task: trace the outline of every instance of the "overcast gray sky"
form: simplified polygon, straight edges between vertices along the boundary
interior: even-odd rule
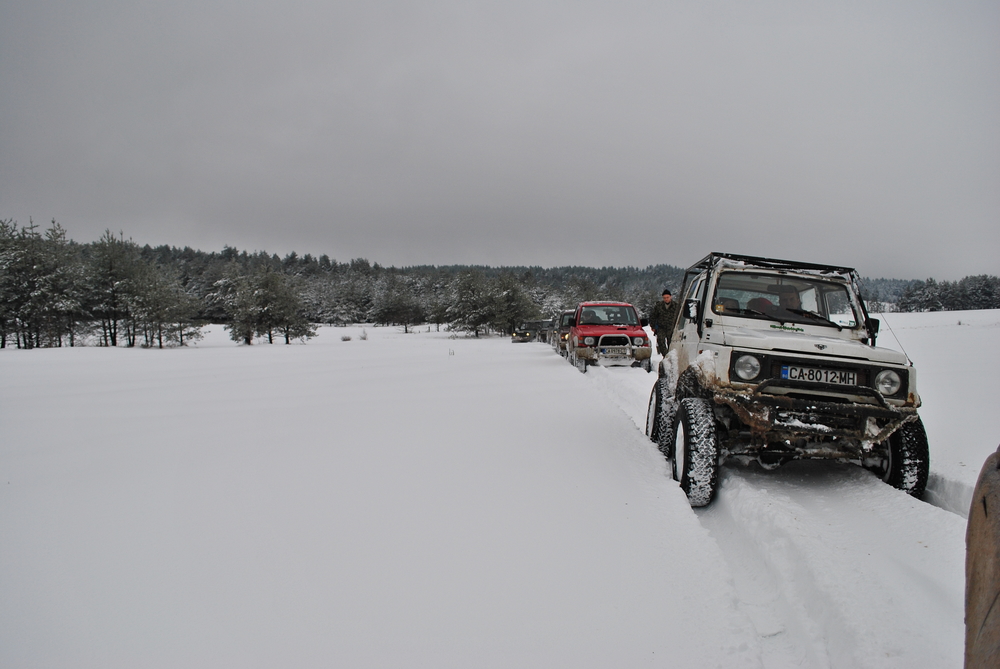
[[[659,262],[685,266],[714,250],[851,265],[871,276],[953,279],[1000,269],[1000,2],[761,1],[639,2],[332,2],[0,0],[0,217],[46,224],[55,217],[77,241],[93,241],[108,227],[145,244],[325,254],[342,261],[361,256],[386,265],[440,264],[645,266]]]

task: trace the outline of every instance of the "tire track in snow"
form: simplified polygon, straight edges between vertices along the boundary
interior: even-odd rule
[[[768,666],[785,666],[785,659],[796,659],[801,666],[832,667],[961,667],[964,638],[964,523],[955,515],[920,502],[888,486],[858,467],[822,462],[794,462],[771,473],[752,467],[728,466],[722,469],[723,484],[713,505],[697,513],[722,548],[734,572],[744,609],[759,626]]]
[[[783,514],[769,513],[771,504],[757,505],[754,519],[740,518],[740,495],[732,481],[728,481],[730,489],[725,495],[720,494],[712,505],[696,513],[718,543],[732,570],[742,609],[752,621],[761,640],[764,667],[800,666],[805,667],[829,667],[826,636],[808,614],[804,601],[788,588],[787,584],[810,579],[797,568],[803,563],[796,557],[792,534],[801,530],[797,523],[786,524]]]

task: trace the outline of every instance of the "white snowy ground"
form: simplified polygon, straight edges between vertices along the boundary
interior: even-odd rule
[[[726,466],[716,503],[695,513],[667,473],[666,462],[640,430],[653,377],[635,369],[573,369],[544,345],[367,327],[368,341],[359,341],[360,328],[325,328],[309,344],[235,346],[218,326],[196,347],[170,350],[80,349],[0,351],[0,666],[7,667],[958,667],[962,664],[965,519],[948,510],[975,481],[981,463],[1000,441],[991,413],[996,408],[1000,311],[888,316],[898,338],[918,366],[938,506],[911,499],[853,467],[798,462],[773,472]]]

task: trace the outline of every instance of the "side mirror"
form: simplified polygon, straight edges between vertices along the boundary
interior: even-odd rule
[[[642,327],[646,327],[650,324],[647,318],[640,318],[640,324]]]
[[[874,335],[878,334],[880,329],[880,319],[874,318],[870,318],[868,321],[868,330]]]
[[[568,326],[571,327],[575,327],[576,325],[576,317],[572,317],[568,319]]]
[[[688,299],[685,304],[685,309],[686,317],[690,320],[696,320],[698,319],[700,303],[697,299]]]

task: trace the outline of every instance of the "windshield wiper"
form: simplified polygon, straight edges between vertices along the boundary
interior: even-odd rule
[[[763,316],[769,319],[780,323],[784,323],[784,320],[765,312],[760,311],[748,308],[742,310],[743,313],[746,313]]]
[[[811,317],[824,322],[830,325],[837,327],[840,332],[844,328],[839,324],[815,312],[794,308],[786,308],[786,311],[797,314]]]

